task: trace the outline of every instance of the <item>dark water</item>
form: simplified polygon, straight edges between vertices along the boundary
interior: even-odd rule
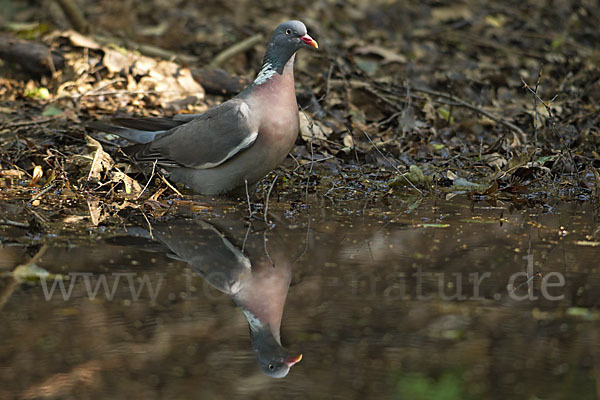
[[[89,226],[89,220],[65,215],[48,218],[55,228],[35,233],[14,225],[32,218],[17,206],[2,206],[0,230],[0,318],[0,398],[102,399],[273,398],[518,399],[594,399],[600,397],[600,270],[600,226],[590,204],[565,203],[547,207],[517,209],[458,198],[448,201],[431,199],[381,206],[354,203],[314,205],[309,212],[281,204],[270,204],[271,226],[256,218],[248,230],[245,211],[221,206],[198,212],[183,208],[151,224],[137,214],[105,228]],[[302,352],[303,357],[282,380],[267,376],[272,359],[289,360]],[[39,269],[64,277],[64,294],[55,275],[46,276],[45,283],[32,278]],[[17,265],[22,278],[34,282],[18,283],[9,274]],[[254,321],[256,338],[250,331],[246,316]],[[281,347],[277,343],[281,317]]]

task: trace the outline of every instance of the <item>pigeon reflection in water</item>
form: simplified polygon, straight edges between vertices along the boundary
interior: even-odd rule
[[[162,250],[169,253],[169,257],[186,262],[211,285],[220,291],[230,295],[246,316],[250,329],[250,338],[261,370],[268,375],[277,378],[285,377],[292,366],[301,360],[302,355],[290,352],[281,345],[280,328],[284,306],[292,275],[292,264],[279,238],[261,233],[248,233],[244,243],[234,243],[216,226],[202,220],[176,220],[166,223],[152,224],[152,236],[148,231],[141,228],[128,228],[128,234],[155,240],[163,246]]]

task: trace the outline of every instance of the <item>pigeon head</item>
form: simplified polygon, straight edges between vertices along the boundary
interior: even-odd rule
[[[292,353],[281,346],[281,345],[273,336],[269,329],[251,330],[251,340],[253,348],[256,353],[258,365],[263,372],[268,375],[275,378],[284,378],[289,372],[290,368],[302,359],[302,354],[298,354]]]
[[[308,35],[306,27],[301,21],[289,21],[279,25],[274,31],[270,41],[269,41],[263,63],[263,67],[269,65],[271,69],[276,71],[277,73],[282,74],[285,65],[292,56],[300,49],[306,47],[311,47],[318,48],[317,42]]]

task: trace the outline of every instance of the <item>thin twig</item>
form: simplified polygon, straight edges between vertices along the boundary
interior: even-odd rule
[[[149,220],[146,215],[142,209],[140,209],[142,215],[146,221],[148,228],[149,234],[152,239],[154,239],[152,228],[152,226]]]
[[[525,134],[523,130],[517,126],[503,118],[495,115],[481,108],[471,104],[453,95],[428,89],[420,88],[413,88],[412,91],[428,94],[435,96],[443,97],[455,102],[459,105],[477,112],[506,127],[519,134],[520,136],[520,140],[523,142],[525,138]]]
[[[275,265],[271,257],[267,248],[267,239],[266,235],[268,231],[266,229],[263,233],[263,238],[264,250],[266,255],[270,262],[272,267],[273,267],[274,269]]]
[[[140,193],[136,198],[137,201],[143,194],[146,190],[155,174],[155,169],[158,160],[155,160],[153,164],[153,167],[150,178],[148,179],[146,184],[143,189]]]
[[[391,161],[389,158],[384,155],[381,151],[374,143],[370,137],[366,132],[367,131],[362,130],[363,133],[371,144],[372,144],[375,149],[394,169],[397,173],[405,179],[408,184],[420,194],[423,195],[423,192],[414,185]]]
[[[54,187],[56,183],[53,181],[47,186],[32,198],[29,203],[31,204],[32,203],[39,198],[49,191]]]
[[[534,138],[536,150],[537,152],[538,138],[538,125],[537,127],[538,122],[541,122],[537,108],[537,105],[538,101],[537,96],[533,96],[534,104],[535,119],[534,128]],[[535,87],[535,93],[538,93],[538,91],[542,75],[542,68],[540,64],[540,67],[538,71],[538,76]]]
[[[535,277],[541,277],[544,275],[540,272],[542,271],[539,271],[528,277],[528,279],[517,286],[512,288],[511,292],[509,293],[513,294],[521,287],[527,284],[532,281]]]
[[[31,125],[41,124],[53,121],[56,118],[52,117],[47,117],[45,118],[41,118],[37,120],[24,121],[12,123],[9,123],[0,127],[3,129],[8,128],[12,128]]]
[[[5,219],[0,219],[0,225],[12,226],[14,227],[25,228],[29,228],[29,224],[16,221],[9,220]]]
[[[325,156],[322,158],[314,160],[314,164],[315,163],[326,161],[337,157],[333,155],[328,155],[330,156]],[[296,171],[301,168],[303,168],[308,165],[309,166],[311,165],[309,164],[299,164],[295,158],[294,159],[297,163],[297,167],[293,170]]]
[[[278,178],[278,175],[276,175],[271,184],[268,191],[266,198],[265,203],[264,220],[267,225],[268,227],[269,225],[269,223],[267,218],[269,206],[269,199],[273,188]]]
[[[107,91],[91,92],[80,94],[76,94],[64,96],[70,98],[74,100],[84,97],[112,96],[126,95],[143,94],[152,94],[156,95],[171,94],[178,93],[175,91],[168,91],[158,92],[154,90],[117,90],[113,91]]]
[[[247,218],[251,219],[253,217],[253,213],[251,205],[250,197],[248,187],[248,183],[247,179],[244,179],[246,196],[247,200],[247,204],[249,213],[249,217]]]
[[[302,253],[298,256],[294,262],[295,265],[308,251],[309,245],[309,236],[311,228],[311,224],[310,215],[309,213],[307,220],[307,228],[305,238],[305,246]]]
[[[557,128],[557,124],[553,113],[551,107],[552,104],[556,99],[559,95],[555,95],[549,102],[545,102],[538,94],[538,86],[536,83],[536,90],[532,89],[526,82],[522,76],[521,80],[524,86],[523,87],[529,91],[545,108],[548,114],[551,124],[552,130],[558,138],[560,142],[567,154],[570,160],[573,164],[576,174],[578,174],[577,168],[572,154],[564,139],[560,133]]]
[[[161,179],[169,188],[175,192],[178,196],[183,197],[183,194],[182,194],[172,185],[168,181],[164,176],[160,175]]]
[[[83,13],[75,1],[71,0],[56,0],[64,13],[75,30],[82,33],[88,33],[90,29],[90,26]]]
[[[93,38],[97,43],[107,46],[117,44],[118,46],[127,48],[138,51],[144,55],[151,57],[156,57],[175,62],[175,61],[188,64],[193,64],[198,61],[198,57],[185,54],[176,53],[159,47],[148,44],[142,44],[112,36],[94,35]]]
[[[12,278],[7,287],[4,288],[0,294],[0,310],[2,309],[13,293],[16,288],[18,287],[19,283],[16,279]]]
[[[249,235],[251,228],[252,230],[252,226],[251,222],[249,222],[246,231],[242,244],[241,252],[244,253],[246,242]]]
[[[19,286],[19,281],[15,278],[13,273],[11,281],[8,285],[0,294],[0,310],[5,305],[13,293],[15,289]],[[40,249],[29,261],[23,264],[19,266],[25,266],[36,264],[45,253],[48,249],[48,245],[43,245]],[[15,269],[20,267],[18,266]]]
[[[253,47],[257,44],[263,41],[263,34],[256,34],[240,42],[236,42],[235,44],[216,55],[212,62],[210,63],[210,67],[215,68],[219,67],[226,61],[232,57],[237,54],[245,51]]]
[[[520,136],[519,140],[524,141],[525,137],[525,134],[523,130],[514,124],[505,119],[474,105],[451,94],[423,88],[418,88],[412,87],[404,96],[409,96],[412,98],[418,99],[419,97],[410,92],[417,92],[427,94],[444,98],[452,101],[451,105],[458,106],[470,109],[483,115],[500,124],[505,126]],[[331,85],[342,86],[349,84],[352,88],[362,88],[366,90],[388,104],[401,111],[401,108],[390,100],[381,95],[373,88],[371,83],[357,80],[345,81],[347,80],[335,80],[331,79]],[[376,86],[376,89],[385,91],[393,95],[397,94]],[[377,84],[377,82],[372,83]]]

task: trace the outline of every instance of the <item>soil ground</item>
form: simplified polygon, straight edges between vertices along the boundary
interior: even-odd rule
[[[277,23],[293,18],[303,20],[320,46],[319,51],[300,54],[296,64],[297,92],[304,124],[291,156],[278,171],[273,191],[281,201],[303,202],[307,193],[317,193],[335,201],[360,198],[378,199],[409,194],[446,195],[462,191],[489,201],[543,206],[548,198],[587,201],[598,199],[600,132],[598,107],[600,92],[599,11],[594,1],[512,1],[508,2],[448,1],[309,1],[297,4],[269,1],[214,1],[198,6],[194,1],[77,1],[91,32],[84,37],[68,31],[73,23],[55,2],[3,1],[2,29],[11,35],[45,43],[65,58],[64,67],[40,77],[6,60],[0,68],[0,197],[53,206],[97,199],[104,205],[185,199],[190,192],[179,187],[180,196],[160,178],[149,181],[151,168],[142,175],[119,151],[120,142],[113,137],[97,137],[84,123],[114,115],[166,116],[181,112],[201,112],[234,94],[222,85],[228,96],[214,95],[215,88],[205,90],[188,75],[201,70],[225,69],[224,78],[241,77],[241,82],[251,80],[260,66],[266,38]],[[217,54],[258,33],[253,44],[214,65]],[[264,198],[275,178],[271,174],[259,188],[258,196]]]

